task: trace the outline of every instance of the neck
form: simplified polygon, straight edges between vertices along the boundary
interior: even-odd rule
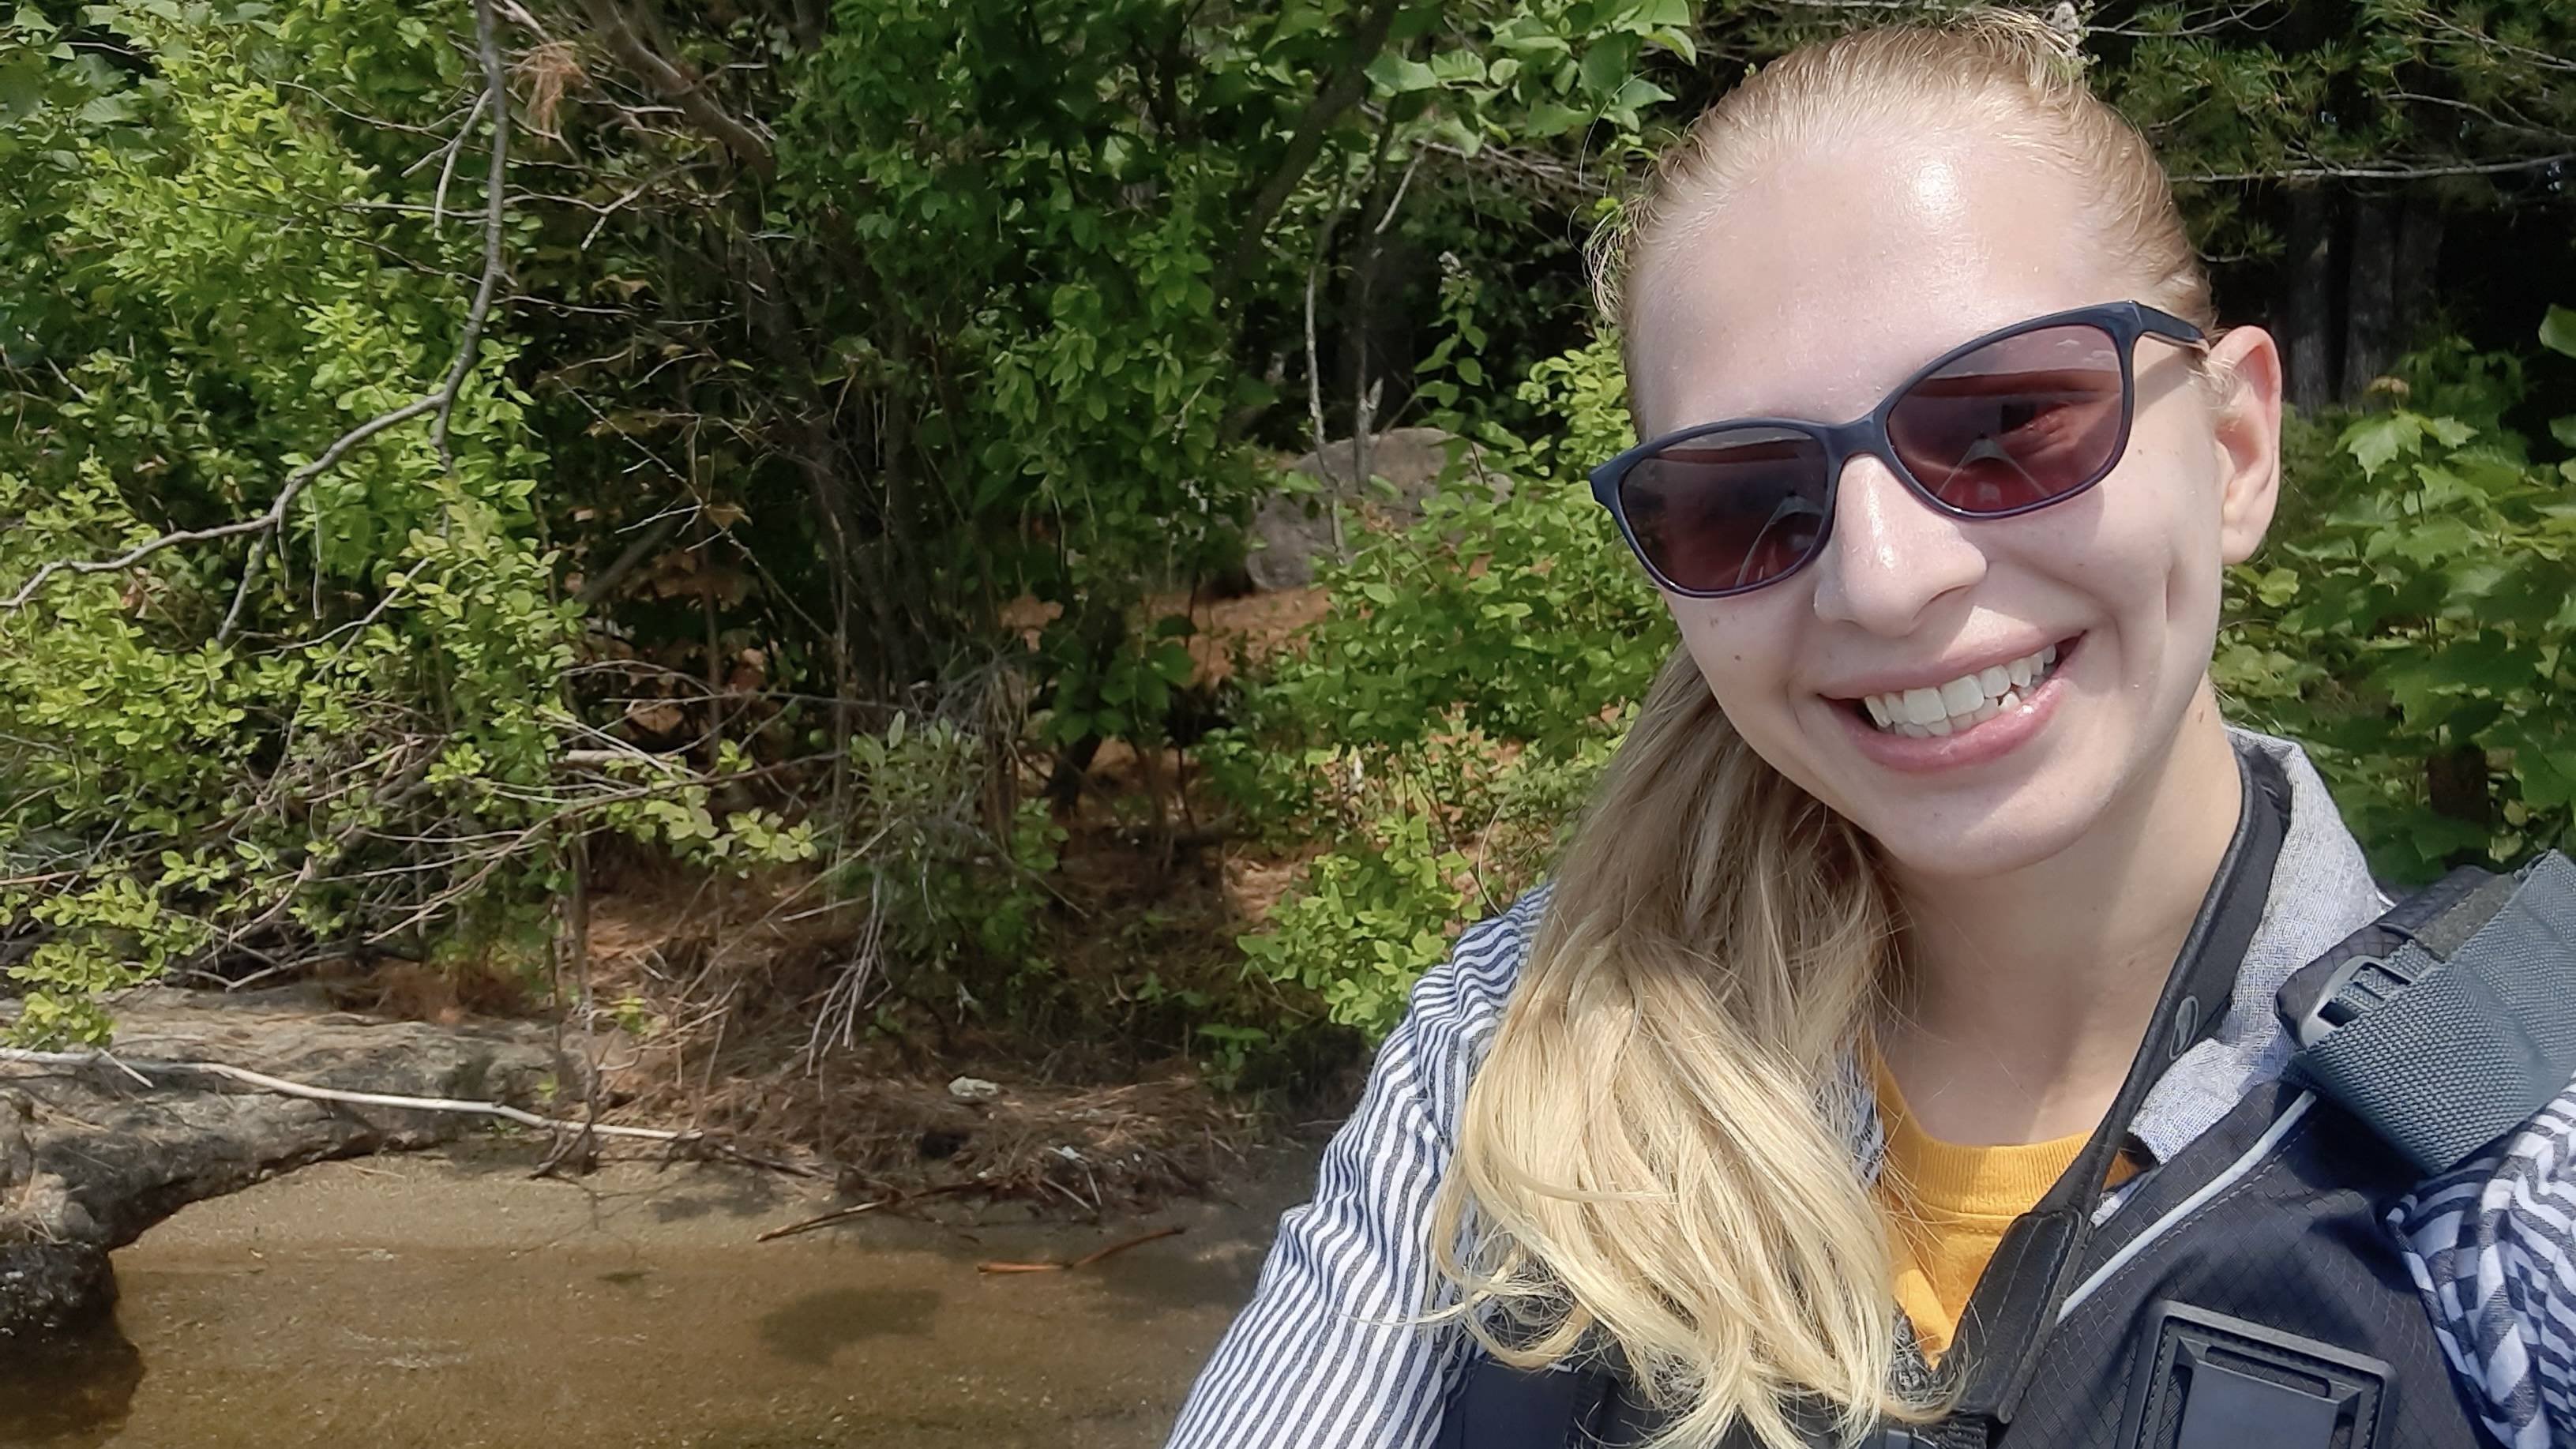
[[[1908,923],[1909,988],[1901,1017],[1881,1028],[1880,1049],[1923,1128],[1935,1138],[1966,1144],[2043,1141],[2091,1129],[2118,1091],[2165,981],[2224,858],[2241,813],[2238,765],[2205,681],[2163,769],[2119,801],[2078,842],[2052,856],[2005,874],[1973,879],[1895,872]]]

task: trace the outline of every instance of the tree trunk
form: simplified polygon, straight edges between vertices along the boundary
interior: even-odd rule
[[[2387,196],[2361,196],[2353,199],[2346,301],[2345,332],[2341,400],[2357,404],[2396,358],[2398,332],[2397,260],[2400,200]]]
[[[2402,351],[2422,343],[2423,334],[2439,324],[2436,306],[2439,261],[2447,219],[2437,199],[2419,193],[2409,197],[2402,212],[2395,264],[2395,290],[2398,303],[2396,343]]]
[[[2331,403],[2335,391],[2337,366],[2331,321],[2333,248],[2331,197],[2319,187],[2307,186],[2289,192],[2287,240],[2287,312],[2282,337],[2288,402],[2303,412],[2312,412]]]

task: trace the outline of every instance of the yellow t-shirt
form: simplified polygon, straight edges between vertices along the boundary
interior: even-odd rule
[[[1891,1075],[1873,1056],[1877,1100],[1887,1144],[1877,1194],[1891,1225],[1891,1243],[1896,1259],[1894,1290],[1927,1357],[1936,1358],[1950,1346],[1970,1295],[2010,1224],[2036,1204],[2080,1154],[2090,1131],[2030,1144],[1978,1146],[1949,1143],[1928,1136],[1913,1120]],[[2106,1180],[2113,1186],[2134,1174],[2135,1166],[2124,1156],[2115,1160]]]

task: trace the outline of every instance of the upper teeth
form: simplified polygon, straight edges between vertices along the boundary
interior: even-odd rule
[[[1862,701],[1874,722],[1881,728],[1913,737],[1945,736],[2019,707],[2026,692],[2048,677],[2057,659],[2057,648],[2051,644],[2030,655],[1953,680],[1937,688],[1928,687],[1865,696]]]

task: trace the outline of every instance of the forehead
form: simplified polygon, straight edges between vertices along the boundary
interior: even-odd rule
[[[1639,262],[1632,293],[1631,384],[1647,435],[1729,416],[1776,415],[1839,421],[1866,413],[1886,391],[1935,356],[1980,333],[2036,315],[2128,295],[2087,220],[2085,191],[2064,169],[2030,151],[1990,137],[1882,130],[1800,148],[1764,164],[1718,200],[1677,206]]]

